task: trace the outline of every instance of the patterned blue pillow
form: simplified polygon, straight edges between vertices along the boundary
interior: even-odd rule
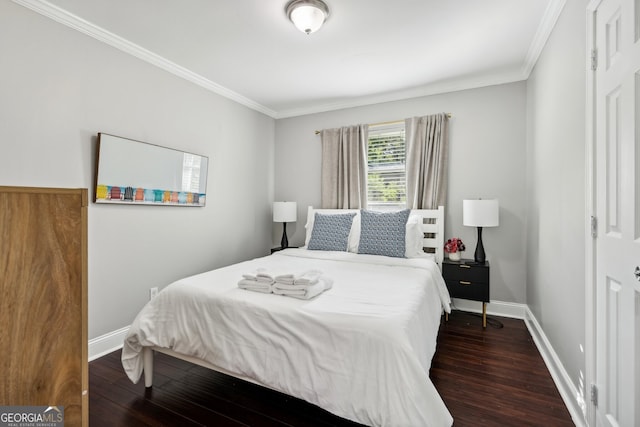
[[[393,257],[405,258],[405,250],[406,226],[410,213],[409,209],[395,212],[378,212],[361,210],[361,232],[358,250],[358,253],[363,254],[383,255]]]
[[[354,217],[356,213],[323,215],[315,212],[313,227],[311,237],[309,241],[308,248],[310,250],[341,251],[346,251],[348,246],[348,239]]]

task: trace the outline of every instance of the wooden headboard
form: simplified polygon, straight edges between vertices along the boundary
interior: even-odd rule
[[[425,235],[423,242],[423,248],[426,252],[435,254],[436,261],[440,268],[444,257],[444,207],[440,206],[436,209],[425,210],[419,209],[412,209],[410,213],[422,215],[423,221],[422,228]],[[313,214],[316,210],[326,214],[352,212],[358,212],[360,209],[314,209],[311,205],[308,208],[308,216]]]

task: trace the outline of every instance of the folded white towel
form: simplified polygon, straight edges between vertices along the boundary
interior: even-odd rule
[[[272,287],[272,292],[275,294],[283,295],[305,300],[313,298],[325,291],[332,288],[333,280],[322,275],[313,285],[287,285],[275,283]]]
[[[272,283],[281,278],[284,280],[288,280],[293,277],[293,275],[287,274],[274,273],[273,271],[267,271],[263,269],[256,274],[256,281]]]
[[[272,286],[275,294],[275,289],[283,291],[304,291],[308,289],[314,285],[303,285],[287,284],[279,282],[275,282]]]
[[[259,268],[254,271],[254,272],[242,274],[243,278],[250,280],[257,280],[257,277],[260,272],[264,272],[265,270],[265,268]]]
[[[288,284],[293,284],[295,279],[297,275],[293,273],[287,273],[283,274],[279,274],[274,277],[274,282]]]
[[[274,281],[276,282],[293,285],[294,284],[307,285],[311,285],[316,283],[318,278],[322,273],[321,271],[317,270],[310,270],[302,272],[281,274],[274,276]]]
[[[239,288],[251,291],[265,293],[273,293],[292,297],[305,300],[313,298],[325,291],[332,288],[333,284],[333,280],[329,277],[323,276],[318,271],[306,272],[300,275],[278,275],[280,281],[274,281],[274,276],[262,271],[256,273],[256,279],[248,279],[243,273],[243,278],[238,283]],[[292,277],[304,278],[300,282]]]
[[[242,289],[258,292],[267,293],[272,293],[272,286],[270,283],[262,282],[255,280],[243,279],[238,282],[238,287]]]
[[[310,270],[296,277],[293,284],[300,285],[312,285],[316,284],[322,275],[322,271],[316,270]]]

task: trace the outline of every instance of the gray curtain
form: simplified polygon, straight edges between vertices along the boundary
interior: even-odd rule
[[[321,130],[322,156],[321,187],[321,200],[322,208],[343,209],[352,208],[366,208],[367,198],[367,157],[368,125],[358,125],[332,129]]]
[[[405,120],[407,176],[407,207],[413,209],[432,209],[445,205],[447,190],[448,172],[448,116],[444,113],[410,118]]]

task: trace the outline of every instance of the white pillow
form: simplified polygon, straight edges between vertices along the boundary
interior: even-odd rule
[[[424,256],[423,244],[424,234],[422,230],[423,218],[419,214],[414,214],[409,216],[406,227],[406,234],[405,238],[406,248],[405,257],[410,258],[420,256]]]

